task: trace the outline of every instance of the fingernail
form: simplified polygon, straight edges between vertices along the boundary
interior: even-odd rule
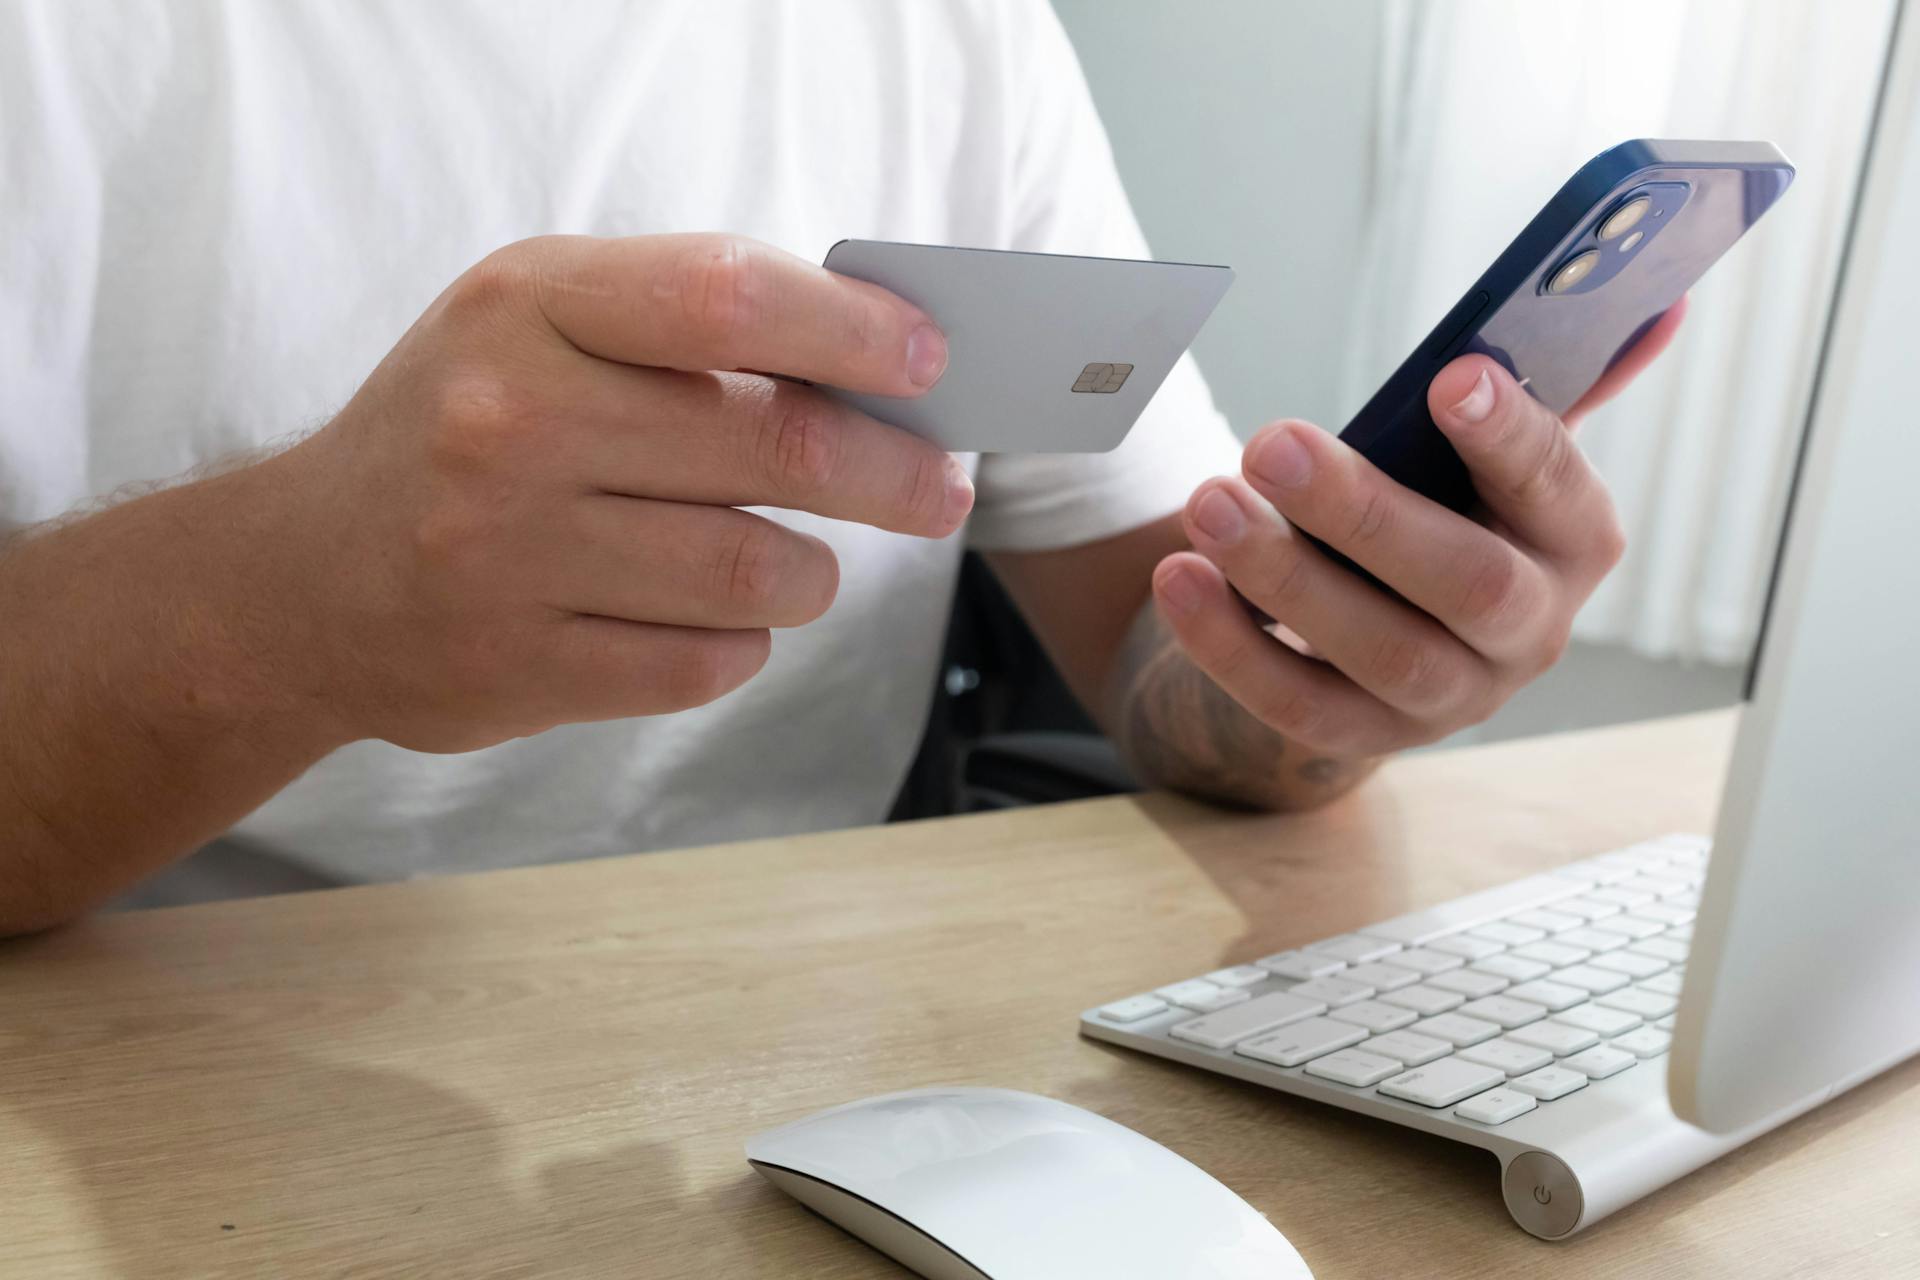
[[[1485,419],[1493,409],[1495,398],[1495,391],[1487,370],[1483,368],[1470,391],[1450,408],[1451,416],[1468,423],[1476,423]]]
[[[1245,517],[1238,503],[1222,489],[1214,488],[1204,495],[1194,510],[1194,523],[1207,538],[1224,546],[1234,545],[1244,536],[1247,526]]]
[[[946,340],[940,330],[930,323],[922,323],[910,333],[907,345],[907,370],[909,378],[917,387],[929,388],[939,381],[947,365],[948,351]]]
[[[1201,590],[1191,571],[1183,567],[1177,567],[1161,577],[1159,581],[1160,594],[1166,605],[1182,616],[1193,614],[1202,602]]]
[[[1306,447],[1298,440],[1291,428],[1273,431],[1255,448],[1246,463],[1254,478],[1274,488],[1297,489],[1305,486],[1311,477],[1312,461]]]
[[[948,523],[956,527],[968,516],[975,501],[975,487],[964,466],[956,459],[950,457],[948,463],[947,486],[944,511]]]

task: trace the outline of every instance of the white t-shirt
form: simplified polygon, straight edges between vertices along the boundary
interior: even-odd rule
[[[326,421],[441,288],[490,249],[531,234],[737,230],[816,261],[843,236],[1136,257],[1147,256],[1069,42],[1043,0],[572,0],[564,5],[316,1],[216,5],[157,0],[13,0],[0,13],[0,522],[35,522],[133,481],[155,480]],[[365,881],[583,857],[868,823],[882,819],[911,759],[929,701],[963,539],[927,542],[793,513],[772,514],[831,543],[843,569],[838,600],[820,622],[776,635],[771,661],[752,683],[710,705],[672,716],[572,726],[460,756],[431,756],[368,741],[336,751],[148,896],[206,895],[280,883]],[[1108,455],[978,458],[978,503],[964,540],[977,548],[1048,549],[1110,536],[1178,509],[1199,480],[1237,466],[1237,447],[1189,360],[1176,370],[1123,447]]]

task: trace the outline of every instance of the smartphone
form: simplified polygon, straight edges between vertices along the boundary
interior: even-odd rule
[[[1622,143],[1599,154],[1577,171],[1354,417],[1339,436],[1399,483],[1462,513],[1477,501],[1469,473],[1427,412],[1427,386],[1445,364],[1463,354],[1482,352],[1502,364],[1529,393],[1556,413],[1564,413],[1785,193],[1795,169],[1778,149],[1764,141],[1684,141],[1641,139]]]

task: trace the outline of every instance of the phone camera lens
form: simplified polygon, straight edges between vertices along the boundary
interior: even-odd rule
[[[1610,240],[1628,231],[1646,215],[1651,205],[1651,198],[1645,194],[1630,200],[1615,210],[1604,219],[1597,232],[1597,238],[1602,241]]]
[[[1574,288],[1590,275],[1600,259],[1598,250],[1588,250],[1569,260],[1555,271],[1547,283],[1546,290],[1549,294],[1562,294]]]

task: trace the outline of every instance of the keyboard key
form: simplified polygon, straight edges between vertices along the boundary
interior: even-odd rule
[[[1224,987],[1251,987],[1266,981],[1271,975],[1265,970],[1255,965],[1242,965],[1214,971],[1205,975],[1203,979]]]
[[[1670,966],[1668,961],[1637,953],[1630,949],[1594,956],[1592,963],[1593,967],[1614,971],[1636,979],[1650,977],[1665,970]]]
[[[1593,882],[1573,874],[1545,873],[1471,894],[1434,907],[1411,913],[1360,929],[1363,934],[1412,946],[1422,945],[1432,939],[1466,930],[1518,910],[1539,906],[1588,890]]]
[[[1503,1087],[1490,1090],[1469,1099],[1454,1109],[1456,1116],[1491,1126],[1499,1125],[1535,1109],[1538,1104],[1535,1098],[1527,1094]]]
[[[1296,997],[1290,993],[1274,992],[1250,1000],[1242,1004],[1192,1020],[1175,1024],[1169,1030],[1169,1035],[1211,1048],[1224,1049],[1239,1041],[1324,1012],[1326,1006],[1322,1002]]]
[[[1427,949],[1450,955],[1456,955],[1468,961],[1479,960],[1498,953],[1504,950],[1504,944],[1466,934],[1458,934],[1436,939],[1427,944]]]
[[[1608,931],[1603,924],[1569,930],[1557,936],[1554,940],[1563,944],[1581,947],[1596,953],[1619,949],[1633,940],[1627,935]]]
[[[1351,981],[1364,983],[1380,991],[1394,990],[1418,982],[1421,976],[1418,972],[1385,963],[1375,962],[1353,966],[1341,972],[1340,976]]]
[[[1690,890],[1681,894],[1672,895],[1662,900],[1662,905],[1668,907],[1692,910],[1697,910],[1700,903],[1699,890]]]
[[[1633,1065],[1637,1060],[1634,1054],[1601,1044],[1562,1059],[1560,1065],[1567,1069],[1579,1071],[1591,1080],[1605,1079],[1620,1072]]]
[[[1466,962],[1462,957],[1424,948],[1413,948],[1396,953],[1391,960],[1396,966],[1415,970],[1426,975],[1449,971],[1463,966]]]
[[[1505,917],[1507,923],[1541,929],[1550,934],[1556,934],[1579,926],[1586,922],[1584,916],[1565,913],[1554,910],[1538,908]]]
[[[1558,1011],[1586,1001],[1589,997],[1589,993],[1577,987],[1548,980],[1536,980],[1510,987],[1505,995],[1514,999],[1542,1005],[1552,1011]]]
[[[1319,1001],[1331,1007],[1366,999],[1374,994],[1374,988],[1364,983],[1349,980],[1344,973],[1338,976],[1323,977],[1293,987],[1289,993],[1299,998]]]
[[[1646,1020],[1652,1020],[1672,1012],[1677,1006],[1677,1001],[1674,997],[1644,990],[1636,986],[1595,998],[1595,1002],[1605,1007],[1622,1009],[1636,1014]]]
[[[1546,1016],[1548,1010],[1540,1004],[1513,998],[1507,995],[1480,998],[1464,1005],[1458,1010],[1460,1014],[1493,1022],[1506,1030],[1538,1021]]]
[[[1516,1029],[1509,1033],[1511,1038],[1521,1043],[1544,1049],[1558,1056],[1563,1056],[1581,1051],[1598,1043],[1600,1038],[1595,1032],[1556,1021],[1546,1021]]]
[[[1671,1014],[1658,1019],[1651,1024],[1658,1029],[1668,1031],[1672,1031],[1675,1021],[1675,1017]]]
[[[1602,927],[1609,932],[1625,935],[1634,940],[1655,936],[1665,931],[1663,923],[1630,914],[1609,918]]]
[[[1305,981],[1340,971],[1346,967],[1345,962],[1332,957],[1299,951],[1285,951],[1264,957],[1254,962],[1258,966],[1277,976],[1297,981]]]
[[[1309,1062],[1304,1073],[1355,1087],[1370,1086],[1405,1069],[1400,1061],[1354,1048],[1335,1052]]]
[[[1434,988],[1423,983],[1378,995],[1378,999],[1384,1003],[1410,1009],[1421,1015],[1430,1015],[1442,1013],[1457,1007],[1464,1002],[1464,997],[1456,993]]]
[[[1638,873],[1638,868],[1621,866],[1596,859],[1592,859],[1569,865],[1565,871],[1593,881],[1597,885],[1611,885],[1629,878]],[[1560,904],[1556,904],[1556,909],[1563,909]]]
[[[1417,1016],[1414,1011],[1373,1000],[1364,1000],[1329,1010],[1328,1017],[1362,1026],[1375,1033],[1390,1031],[1410,1024]]]
[[[1606,1008],[1589,1003],[1575,1007],[1553,1015],[1552,1021],[1596,1033],[1602,1036],[1612,1036],[1639,1026],[1642,1020],[1636,1015],[1624,1010]]]
[[[1098,1016],[1113,1022],[1122,1023],[1137,1021],[1164,1011],[1171,1007],[1168,1002],[1154,995],[1136,995],[1101,1006],[1097,1011]]]
[[[1209,1014],[1249,1000],[1252,993],[1244,988],[1217,988],[1211,994],[1198,994],[1178,1002],[1183,1008],[1196,1013]]]
[[[1540,941],[1546,937],[1545,930],[1514,924],[1504,920],[1480,926],[1469,931],[1469,935],[1500,943],[1511,947]]]
[[[1499,1034],[1501,1028],[1494,1023],[1456,1014],[1443,1014],[1417,1022],[1412,1029],[1415,1033],[1445,1040],[1458,1048],[1482,1042]]]
[[[1694,933],[1694,926],[1690,923],[1669,929],[1663,936],[1676,941],[1691,943]]]
[[[1470,997],[1482,997],[1496,993],[1510,985],[1509,980],[1491,974],[1464,969],[1434,975],[1427,979],[1428,985],[1444,990],[1452,991]]]
[[[1508,1076],[1517,1076],[1553,1063],[1554,1055],[1546,1049],[1528,1045],[1503,1037],[1459,1049],[1457,1056],[1465,1060],[1500,1069]]]
[[[1554,910],[1583,916],[1591,924],[1621,913],[1622,909],[1617,903],[1598,901],[1582,895],[1555,904]]]
[[[1530,1095],[1542,1101],[1554,1100],[1587,1086],[1588,1077],[1583,1073],[1556,1066],[1549,1066],[1510,1080],[1507,1087]]]
[[[1671,853],[1648,843],[1601,855],[1595,860],[1604,864],[1632,869],[1636,873],[1659,870],[1671,865]]]
[[[1379,959],[1401,949],[1400,944],[1354,934],[1346,934],[1309,944],[1303,949],[1310,953],[1330,956],[1350,964],[1363,963]]]
[[[1463,1061],[1455,1056],[1414,1068],[1379,1084],[1379,1093],[1432,1108],[1446,1107],[1502,1084],[1506,1078],[1498,1069]]]
[[[1679,971],[1670,970],[1667,972],[1645,980],[1637,984],[1641,989],[1663,995],[1678,996],[1682,989],[1683,976]]]
[[[1681,878],[1675,878],[1669,871],[1655,874],[1644,874],[1620,883],[1617,887],[1652,894],[1657,899],[1689,891],[1693,886],[1693,877],[1683,872]]]
[[[1543,941],[1513,948],[1511,954],[1518,958],[1538,961],[1556,967],[1578,963],[1589,958],[1593,953],[1586,949],[1554,941]]]
[[[1586,896],[1600,901],[1613,902],[1626,909],[1630,909],[1655,901],[1655,895],[1647,892],[1623,888],[1619,884],[1596,889]]]
[[[1197,1010],[1222,1007],[1221,1002],[1232,1003],[1247,999],[1248,993],[1231,988],[1225,988],[1204,979],[1193,979],[1156,989],[1153,994],[1170,1003]]]
[[[1646,904],[1635,909],[1634,913],[1637,917],[1671,926],[1680,926],[1690,924],[1697,914],[1692,905],[1682,904],[1677,897],[1659,902]]]
[[[1675,941],[1664,937],[1655,937],[1631,944],[1627,949],[1631,953],[1651,957],[1672,964],[1684,964],[1688,958],[1689,948],[1687,944]]]
[[[1292,1067],[1334,1051],[1352,1046],[1368,1037],[1364,1028],[1322,1017],[1313,1017],[1292,1024],[1266,1035],[1239,1043],[1234,1050],[1238,1054],[1285,1067]]]
[[[1555,982],[1576,986],[1594,994],[1599,994],[1619,989],[1628,983],[1628,975],[1589,965],[1575,965],[1555,971],[1553,978]]]
[[[1551,971],[1551,966],[1540,962],[1515,958],[1509,954],[1502,954],[1477,961],[1468,966],[1471,970],[1490,974],[1516,982],[1528,981],[1545,975]]]
[[[1672,1037],[1666,1032],[1650,1027],[1642,1027],[1616,1037],[1610,1043],[1616,1049],[1634,1054],[1637,1058],[1644,1059],[1655,1057],[1668,1052]]]
[[[1417,1066],[1448,1055],[1454,1048],[1449,1042],[1409,1031],[1396,1031],[1388,1034],[1376,1036],[1362,1043],[1359,1049],[1379,1056],[1393,1058],[1408,1067]]]

